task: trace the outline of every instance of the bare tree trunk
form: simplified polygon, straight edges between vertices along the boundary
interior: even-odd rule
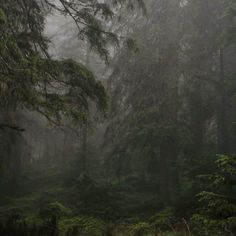
[[[218,144],[218,152],[222,154],[224,154],[228,153],[229,141],[229,134],[228,130],[229,130],[228,126],[227,107],[227,97],[225,83],[225,71],[224,58],[224,54],[223,49],[219,49],[219,61],[220,65],[219,72],[219,99],[218,103],[217,122],[218,132],[217,136]]]
[[[84,124],[82,128],[82,158],[81,163],[82,169],[82,173],[86,173],[87,174],[89,170],[88,165],[88,128],[87,124]],[[87,45],[86,57],[86,61],[85,64],[86,68],[88,68],[90,63],[90,56],[89,45]]]

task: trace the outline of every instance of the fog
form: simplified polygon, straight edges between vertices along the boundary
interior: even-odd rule
[[[236,234],[236,188],[235,184],[236,172],[236,81],[235,29],[236,23],[235,0],[87,0],[0,0],[0,144],[0,236],[179,236],[232,236]]]

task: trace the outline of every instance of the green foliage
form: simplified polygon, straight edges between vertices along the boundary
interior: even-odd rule
[[[77,203],[77,208],[79,212],[86,215],[90,215],[102,218],[107,220],[112,219],[118,214],[119,209],[117,208],[116,201],[117,201],[116,192],[111,185],[105,182],[99,182],[92,178],[86,175],[82,175],[75,184],[75,191],[73,197]]]
[[[64,216],[69,213],[69,210],[64,206],[61,203],[57,202],[54,202],[50,203],[45,203],[40,207],[39,212],[39,217],[43,219],[44,220],[52,220],[50,219],[54,218],[58,221],[62,216]]]
[[[219,155],[217,159],[216,164],[218,167],[218,172],[215,174],[206,176],[210,180],[209,191],[204,191],[198,194],[199,200],[203,205],[198,214],[195,214],[192,218],[192,222],[194,227],[194,231],[196,235],[223,235],[227,236],[234,235],[236,231],[236,217],[235,219],[236,211],[235,186],[236,162],[236,156],[231,156]]]
[[[131,226],[129,230],[129,236],[141,236],[150,235],[148,236],[154,235],[154,234],[153,230],[149,224],[144,222],[141,222],[137,224]]]
[[[166,231],[170,230],[171,226],[176,220],[175,218],[173,209],[169,208],[166,209],[151,217],[150,221],[154,228],[155,228],[161,231]]]
[[[73,162],[73,172],[68,180],[64,182],[66,169],[63,161],[61,170],[57,167],[37,167],[26,174],[27,179],[17,179],[24,188],[20,191],[18,199],[1,196],[0,219],[0,235],[33,236],[73,236],[80,235],[103,236],[115,233],[129,236],[192,235],[186,220],[196,205],[194,195],[200,186],[209,183],[207,189],[198,194],[200,210],[192,216],[193,235],[231,236],[235,234],[236,224],[235,185],[236,165],[235,156],[219,155],[215,167],[210,163],[210,159],[216,151],[218,144],[229,135],[228,128],[224,127],[235,115],[233,110],[234,104],[228,91],[228,76],[233,77],[233,71],[227,63],[226,70],[219,68],[219,36],[227,30],[230,43],[234,37],[234,25],[226,29],[219,30],[221,23],[226,24],[228,19],[235,19],[235,1],[214,1],[206,0],[198,1],[190,0],[180,6],[178,1],[165,1],[151,1],[151,16],[147,24],[141,22],[141,27],[133,34],[141,40],[140,49],[136,41],[129,38],[124,41],[124,49],[119,56],[110,79],[112,98],[112,112],[106,135],[104,156],[99,157],[89,146],[79,153],[78,163]],[[144,4],[142,0],[86,1],[75,1],[59,0],[57,6],[50,0],[3,1],[0,10],[0,102],[2,111],[14,111],[18,109],[37,111],[44,115],[51,123],[59,125],[65,121],[74,124],[90,125],[94,120],[92,103],[96,105],[96,111],[103,113],[107,110],[107,96],[103,86],[85,66],[72,60],[53,60],[47,52],[49,41],[43,36],[45,13],[40,3],[53,10],[72,18],[77,26],[80,39],[88,41],[92,49],[107,61],[109,56],[110,43],[118,45],[117,36],[104,30],[103,20],[110,20],[125,4],[134,11],[136,2],[146,12]],[[222,107],[218,110],[218,96],[229,107],[225,117],[225,124],[218,116],[224,113]],[[216,170],[214,174],[207,175],[207,180],[200,184],[196,176],[209,169]],[[96,160],[85,169],[81,160],[95,155]],[[1,167],[1,173],[12,174],[8,165]],[[217,75],[219,70],[226,75],[221,84]],[[127,52],[128,47],[139,53],[130,56]],[[220,18],[227,7],[225,19]],[[6,176],[0,180],[8,185]],[[234,139],[230,137],[230,145],[234,146]],[[222,95],[221,87],[224,87],[226,96]],[[226,134],[218,134],[222,127]],[[208,6],[214,10],[207,12]],[[81,174],[88,170],[90,174]],[[175,206],[174,210],[169,206]]]
[[[6,26],[1,30],[0,37],[0,65],[1,109],[13,111],[19,108],[40,112],[50,121],[54,124],[60,124],[65,118],[69,120],[73,123],[88,123],[92,121],[89,117],[89,104],[92,100],[97,106],[98,110],[104,112],[107,107],[107,99],[104,87],[100,82],[95,81],[94,76],[83,65],[71,60],[57,61],[50,58],[47,51],[49,41],[43,36],[44,24],[44,13],[37,1],[32,1],[24,0],[21,4],[17,1],[9,3],[5,2],[1,7],[1,22],[5,22]],[[98,44],[99,38],[93,40],[93,45]],[[89,27],[92,32],[96,32],[98,30],[93,30]],[[29,11],[28,15],[24,11]]]
[[[88,217],[73,217],[75,218],[64,219],[64,220],[60,222],[59,228],[60,228],[61,235],[70,236],[88,235],[93,236],[103,236],[105,233],[105,223],[101,220],[96,218]]]
[[[79,38],[83,40],[87,39],[92,48],[108,61],[108,56],[109,52],[107,46],[112,42],[118,44],[117,38],[112,32],[105,32],[101,18],[110,19],[114,14],[111,9],[111,5],[106,3],[101,3],[97,1],[71,1],[59,0],[60,6],[56,5],[50,1],[23,0],[21,3],[15,0],[10,3],[5,1],[1,6],[0,13],[0,24],[6,24],[5,28],[1,28],[0,39],[0,73],[1,107],[5,110],[14,110],[18,108],[37,111],[44,115],[50,121],[54,124],[59,125],[63,120],[68,119],[73,123],[85,123],[89,124],[92,120],[89,110],[89,105],[92,100],[100,111],[104,112],[107,107],[107,97],[103,86],[100,82],[96,82],[92,74],[82,65],[71,60],[58,61],[51,59],[47,51],[49,42],[43,34],[45,23],[45,12],[46,8],[56,11],[64,15],[69,15],[77,26]],[[141,0],[137,2],[143,8],[145,7]],[[120,4],[118,0],[112,4]]]

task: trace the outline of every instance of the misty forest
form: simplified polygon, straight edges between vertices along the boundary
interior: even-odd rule
[[[236,236],[236,0],[0,0],[0,236]]]

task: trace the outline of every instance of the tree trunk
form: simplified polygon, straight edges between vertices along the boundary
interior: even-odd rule
[[[225,77],[224,54],[223,49],[219,49],[219,61],[220,65],[219,72],[219,94],[217,118],[217,134],[218,148],[218,152],[221,154],[227,154],[229,150],[228,149],[229,140],[228,125],[227,108],[228,102],[227,104],[227,99],[225,83]]]

